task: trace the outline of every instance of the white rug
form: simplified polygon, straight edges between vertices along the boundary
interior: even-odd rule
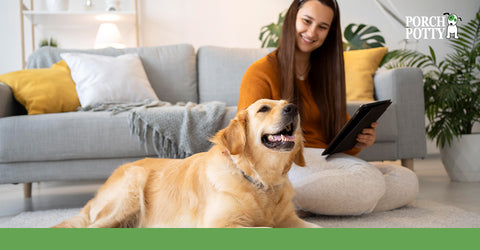
[[[480,214],[467,211],[460,208],[431,201],[421,200],[417,200],[414,204],[405,207],[390,211],[374,213],[360,216],[339,217],[325,216],[310,217],[306,220],[328,228],[480,228]]]
[[[327,228],[480,228],[480,214],[469,212],[459,208],[430,201],[425,201],[421,200],[410,206],[391,211],[375,213],[361,216],[336,217],[328,216],[318,216],[305,218],[307,220]],[[53,226],[64,220],[73,216],[79,212],[81,208],[74,208],[72,209],[63,209],[29,212],[23,212],[16,216],[0,222],[0,228],[44,228]]]

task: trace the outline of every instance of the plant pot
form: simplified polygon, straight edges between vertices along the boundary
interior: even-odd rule
[[[467,182],[480,182],[480,154],[479,150],[480,146],[480,134],[465,134],[458,138],[453,140],[451,145],[447,145],[440,149],[441,157],[442,162],[449,176],[452,181]]]
[[[105,1],[106,5],[106,11],[120,11],[120,7],[121,1],[119,0],[107,0]]]

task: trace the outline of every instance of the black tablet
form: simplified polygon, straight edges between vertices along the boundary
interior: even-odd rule
[[[350,119],[327,147],[321,155],[331,155],[335,153],[342,152],[352,149],[356,145],[357,141],[356,139],[358,134],[365,128],[367,128],[380,117],[391,104],[391,100],[383,100],[361,105],[355,113]]]

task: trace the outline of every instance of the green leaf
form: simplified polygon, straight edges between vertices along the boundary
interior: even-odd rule
[[[430,45],[429,47],[430,53],[433,63],[436,64],[436,58],[435,53],[432,47]]]
[[[271,23],[262,27],[261,26],[260,32],[259,39],[261,42],[261,46],[262,48],[269,47],[278,47],[279,41],[280,40],[283,23],[286,14],[286,10],[279,13],[277,23]]]
[[[377,27],[373,26],[368,26],[365,24],[352,24],[354,23],[348,25],[345,29],[343,33],[344,39],[345,39],[346,49],[352,50],[365,49],[379,47],[385,47],[385,39],[380,35],[380,31]]]

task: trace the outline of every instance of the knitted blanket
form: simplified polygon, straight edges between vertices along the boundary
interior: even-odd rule
[[[129,111],[128,121],[132,134],[136,136],[147,152],[152,148],[159,157],[164,158],[185,158],[196,153],[207,151],[211,146],[210,138],[219,130],[225,111],[226,104],[222,102],[209,102],[201,104],[197,104],[190,102],[173,104],[166,102],[157,101],[153,102],[148,102],[128,104],[101,104],[94,107],[90,107],[79,109],[79,111],[110,111],[114,114],[125,111]]]

